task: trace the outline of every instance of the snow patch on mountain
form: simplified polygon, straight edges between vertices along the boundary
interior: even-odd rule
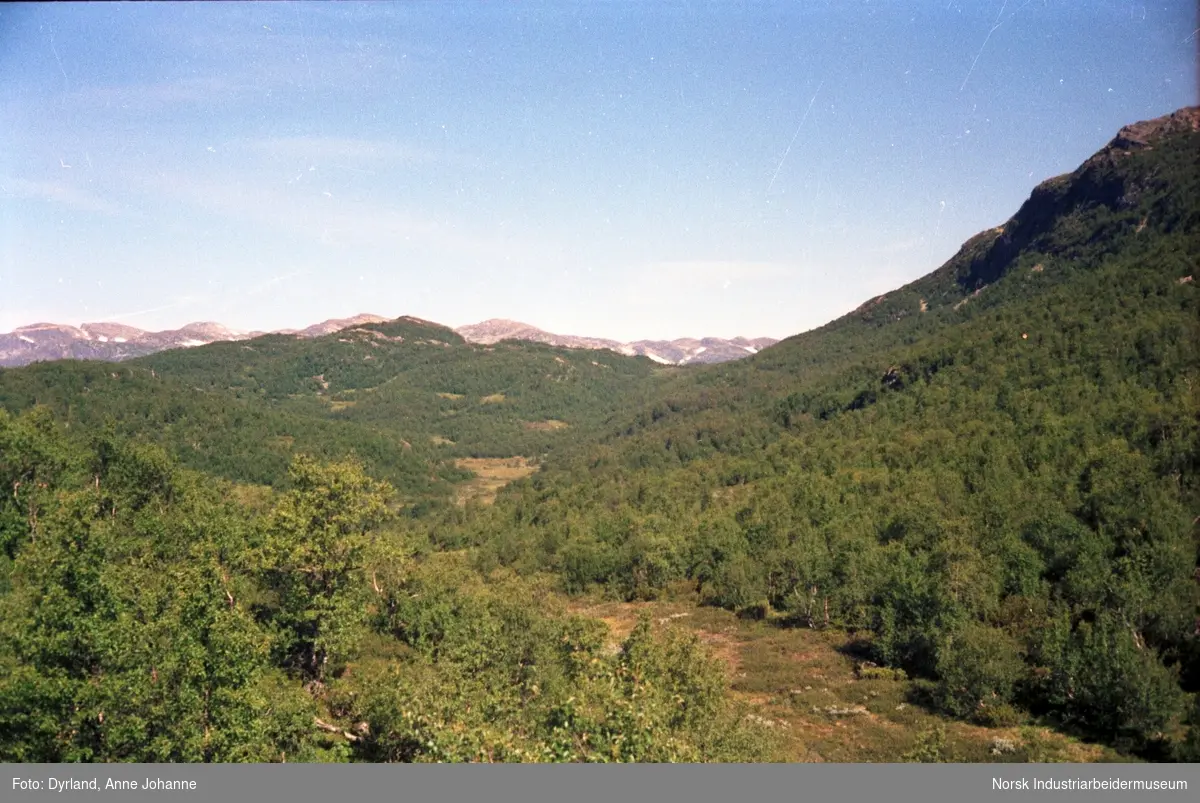
[[[459,327],[455,331],[469,342],[490,345],[503,340],[519,340],[537,342],[568,348],[607,349],[628,356],[644,356],[659,364],[680,365],[695,363],[714,363],[743,358],[777,341],[768,337],[751,340],[740,337],[728,340],[719,338],[682,338],[670,341],[646,340],[624,343],[606,339],[551,333],[521,322],[504,319],[491,319],[480,323]]]

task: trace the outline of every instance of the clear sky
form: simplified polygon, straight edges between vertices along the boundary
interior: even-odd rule
[[[1039,181],[1074,168],[1127,124],[1197,102],[1197,23],[1194,2],[1000,0],[883,2],[799,0],[775,5],[757,2],[80,4],[0,5],[0,332],[43,319],[68,324],[112,319],[153,331],[205,319],[248,330],[294,327],[361,312],[414,315],[454,326],[504,316],[563,333],[630,339],[693,336],[786,336],[823,324],[876,295],[936,269],[970,235],[1006,221]]]

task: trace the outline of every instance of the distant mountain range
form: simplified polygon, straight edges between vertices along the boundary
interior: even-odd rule
[[[468,341],[489,345],[502,340],[517,340],[539,342],[566,348],[609,349],[628,356],[641,355],[661,364],[717,363],[741,358],[774,344],[777,340],[769,338],[750,339],[739,337],[731,339],[713,338],[684,338],[667,341],[643,340],[625,343],[607,339],[554,334],[520,322],[502,319],[491,319],[480,323],[459,327],[455,331]]]
[[[85,323],[78,327],[52,323],[34,323],[0,335],[0,367],[15,367],[37,362],[65,359],[120,361],[175,348],[188,348],[216,342],[248,339],[268,333],[236,331],[214,322],[196,322],[175,330],[152,332],[117,323]],[[748,356],[778,341],[770,338],[698,339],[686,338],[669,341],[640,341],[625,343],[607,339],[553,334],[523,323],[499,319],[461,327],[454,331],[470,342],[490,344],[503,340],[534,341],[567,348],[609,349],[625,355],[642,355],[661,364],[675,365],[722,362]],[[383,316],[362,314],[348,318],[330,319],[299,330],[290,329],[273,332],[304,338],[320,337],[348,328],[391,320]]]
[[[234,331],[218,323],[208,322],[190,323],[177,330],[149,332],[121,323],[84,323],[78,327],[52,323],[37,323],[21,327],[8,334],[0,334],[0,367],[15,367],[35,362],[70,359],[117,361],[143,356],[170,349],[196,347],[214,342],[249,339],[266,333]],[[361,324],[388,320],[380,316],[360,315],[350,318],[329,320],[301,330],[285,330],[280,334],[291,334],[301,337],[316,337]]]

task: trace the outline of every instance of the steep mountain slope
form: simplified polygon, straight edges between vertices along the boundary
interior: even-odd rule
[[[882,323],[946,306],[964,308],[1000,279],[1018,269],[1043,275],[1052,282],[1058,274],[1068,274],[1075,262],[1095,263],[1106,255],[1136,244],[1130,237],[1152,242],[1157,235],[1194,233],[1199,221],[1194,201],[1200,189],[1200,158],[1193,147],[1200,138],[1200,107],[1185,108],[1162,118],[1126,126],[1107,145],[1072,172],[1043,181],[1009,221],[969,240],[945,266],[909,285],[866,302],[853,316],[864,322]]]
[[[777,342],[771,338],[705,338],[701,339],[683,338],[667,341],[643,340],[625,343],[608,339],[575,336],[550,333],[527,324],[503,319],[491,319],[480,323],[459,327],[455,331],[470,342],[491,344],[506,340],[537,342],[566,348],[607,349],[630,356],[645,356],[658,363],[679,365],[716,363],[743,358]]]
[[[684,465],[702,455],[723,455],[722,460],[752,458],[796,428],[865,409],[890,394],[927,385],[944,369],[964,363],[970,344],[995,350],[1019,337],[1021,347],[1044,346],[1045,366],[1111,373],[1133,377],[1166,341],[1177,352],[1172,375],[1182,380],[1193,367],[1187,344],[1200,343],[1192,310],[1200,238],[1200,109],[1190,107],[1158,120],[1131,125],[1076,171],[1041,183],[1009,223],[971,239],[945,266],[903,288],[868,301],[854,312],[813,331],[797,335],[747,359],[668,377],[650,405],[630,411],[604,440],[605,466]],[[1141,332],[1102,328],[1109,315],[1158,299],[1169,306],[1129,325],[1167,330]],[[978,369],[998,373],[1006,368],[1007,352],[998,351]],[[593,450],[582,443],[573,454],[559,453],[565,466]],[[1186,384],[1170,393],[1182,404],[1190,393]],[[1026,244],[1015,252],[1009,242]]]
[[[784,340],[760,354],[676,378],[654,407],[629,417],[629,434],[651,423],[662,429],[682,417],[734,410],[755,413],[739,423],[739,429],[778,429],[777,401],[801,388],[857,373],[879,388],[896,361],[889,354],[934,333],[948,333],[995,307],[1032,302],[1049,291],[1103,265],[1111,257],[1160,261],[1165,275],[1186,285],[1198,269],[1200,213],[1195,199],[1200,198],[1200,108],[1186,108],[1166,117],[1129,126],[1074,172],[1042,182],[1008,223],[971,238],[944,266],[916,281],[866,302],[855,311],[820,328]],[[751,438],[746,448],[758,449],[759,439]]]
[[[1128,128],[1075,172],[1041,184],[1004,228],[978,236],[941,269],[816,331],[793,337],[749,359],[670,376],[652,402],[625,415],[600,442],[557,451],[542,470],[463,522],[434,524],[430,536],[477,549],[479,565],[557,571],[573,592],[599,585],[629,600],[652,599],[685,582],[710,603],[803,625],[856,632],[846,650],[924,680],[924,704],[982,724],[1020,723],[1039,716],[1130,751],[1161,759],[1181,727],[1189,696],[1200,689],[1200,572],[1200,304],[1194,279],[1200,247],[1200,109],[1188,110]]]

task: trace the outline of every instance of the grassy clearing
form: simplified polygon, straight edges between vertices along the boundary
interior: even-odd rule
[[[563,421],[554,419],[548,419],[543,421],[529,422],[524,422],[524,428],[528,430],[537,431],[554,431],[568,428],[570,425]]]
[[[466,482],[459,485],[456,490],[456,503],[461,506],[472,500],[485,505],[494,502],[498,490],[512,481],[528,476],[536,470],[536,466],[526,458],[518,456],[507,458],[462,458],[456,461],[457,467],[473,472],[475,476]]]
[[[248,483],[234,483],[229,488],[229,496],[235,503],[256,513],[264,513],[268,511],[275,500],[275,491],[270,486]]]
[[[694,597],[680,596],[672,600],[636,603],[572,600],[569,610],[604,621],[610,628],[612,648],[617,648],[644,612],[660,627],[680,627],[693,631],[726,666],[734,698],[750,705],[760,719],[782,733],[788,760],[802,762],[895,762],[914,747],[918,737],[939,725],[945,728],[944,756],[950,761],[971,762],[1038,761],[1090,762],[1120,760],[1110,748],[1085,743],[1041,726],[987,728],[947,719],[920,705],[922,681],[890,678],[860,679],[851,639],[843,632],[784,626],[776,620],[756,621],[741,619],[728,611],[696,605]]]

